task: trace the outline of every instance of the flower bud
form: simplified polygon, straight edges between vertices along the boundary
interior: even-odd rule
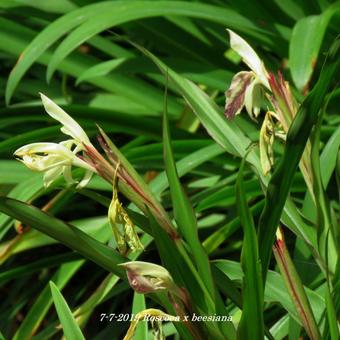
[[[140,261],[132,261],[121,264],[127,271],[127,275],[130,285],[136,292],[144,294],[160,290],[172,290],[176,287],[174,282],[169,272],[162,266],[151,263]]]

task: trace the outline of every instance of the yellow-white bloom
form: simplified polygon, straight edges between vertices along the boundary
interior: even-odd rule
[[[77,185],[80,187],[86,185],[95,169],[76,155],[76,149],[72,151],[71,148],[74,142],[69,140],[61,143],[34,143],[23,146],[15,151],[14,155],[29,168],[34,171],[45,172],[44,177],[44,185],[47,187],[57,178],[62,174],[64,175],[65,179],[69,184],[74,182],[71,173],[71,167],[74,166],[85,168],[86,172],[82,181]]]
[[[247,64],[251,71],[242,71],[236,74],[233,78],[230,87],[226,92],[225,116],[230,119],[241,112],[242,108],[245,106],[250,117],[257,117],[260,111],[260,106],[262,98],[262,87],[270,88],[268,80],[268,73],[263,63],[251,46],[242,38],[234,32],[230,30],[228,30],[230,37],[230,47],[241,56],[243,61]]]
[[[233,50],[240,55],[244,63],[246,63],[250,69],[254,72],[255,75],[266,88],[270,89],[268,78],[268,73],[262,61],[250,45],[242,38],[234,32],[228,28],[228,32],[230,36],[230,45]]]
[[[43,104],[46,111],[51,117],[60,122],[63,126],[61,129],[62,132],[72,137],[77,144],[82,145],[80,144],[92,145],[87,135],[78,123],[61,108],[44,94],[40,93]]]
[[[62,174],[68,184],[74,183],[71,171],[72,166],[82,167],[86,170],[84,177],[78,184],[78,188],[85,186],[89,181],[96,170],[90,165],[76,155],[85,149],[85,145],[92,146],[91,142],[85,132],[75,120],[71,117],[55,103],[44,94],[40,93],[43,104],[46,111],[50,116],[58,121],[63,125],[61,131],[73,138],[59,143],[33,143],[24,146],[15,151],[14,155],[28,167],[34,171],[45,172],[44,177],[44,185],[47,187]]]
[[[174,289],[175,285],[173,280],[169,272],[162,266],[151,263],[140,261],[132,261],[121,264],[127,271],[128,280],[131,286],[136,292],[141,293],[147,293],[159,290],[170,290]]]

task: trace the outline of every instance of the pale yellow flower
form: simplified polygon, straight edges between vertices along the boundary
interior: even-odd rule
[[[91,142],[85,132],[75,120],[44,94],[40,93],[43,104],[46,111],[50,116],[58,121],[63,125],[61,131],[73,138],[59,143],[33,143],[24,146],[15,151],[14,155],[29,168],[34,171],[44,172],[44,184],[46,188],[62,174],[68,184],[74,183],[71,170],[73,166],[84,168],[86,171],[84,177],[78,184],[78,188],[83,187],[88,183],[92,175],[96,170],[86,162],[76,155],[85,149],[85,145],[92,146]]]
[[[95,169],[78,157],[70,148],[73,143],[69,141],[58,143],[34,143],[26,145],[16,150],[14,154],[17,158],[29,168],[34,171],[41,172],[45,172],[44,177],[44,185],[47,187],[56,179],[63,174],[67,183],[69,184],[74,183],[71,173],[71,166],[83,167],[86,171],[84,178],[78,185],[78,187],[85,186]]]
[[[61,108],[44,94],[40,93],[41,98],[45,109],[48,114],[54,119],[58,121],[63,125],[61,131],[65,134],[71,136],[74,140],[76,144],[81,144],[92,145],[87,135],[78,123]]]
[[[268,73],[262,61],[250,45],[241,37],[231,30],[229,28],[228,31],[230,38],[230,45],[233,50],[240,55],[243,61],[253,72],[255,76],[266,88],[270,89],[268,78]]]
[[[247,64],[251,71],[242,71],[237,73],[233,78],[230,86],[226,93],[225,115],[231,120],[236,115],[240,113],[244,106],[251,118],[258,116],[263,95],[263,86],[269,90],[271,89],[268,80],[268,73],[262,61],[248,43],[242,38],[234,32],[230,30],[228,30],[230,37],[230,45],[233,50],[240,55],[244,63]]]

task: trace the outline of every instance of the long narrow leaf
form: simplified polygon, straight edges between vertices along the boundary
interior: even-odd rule
[[[108,247],[91,237],[79,229],[56,218],[46,213],[31,205],[12,199],[4,197],[0,197],[0,211],[19,220],[28,225],[61,242],[72,249],[76,250],[84,256],[106,269],[122,277],[125,271],[116,265],[120,263],[125,262],[125,258],[120,255],[111,248]]]
[[[214,292],[214,285],[212,279],[210,266],[208,257],[203,248],[198,236],[197,221],[195,214],[188,198],[183,189],[179,180],[172,149],[171,140],[167,115],[167,108],[165,103],[163,118],[163,151],[167,177],[168,177],[169,184],[172,200],[175,218],[180,231],[189,245],[199,272],[209,292]],[[167,95],[165,93],[165,101]]]
[[[47,284],[36,299],[34,303],[29,310],[24,320],[20,325],[13,337],[13,340],[17,340],[31,338],[35,333],[45,318],[47,313],[53,302],[51,297],[50,288]],[[65,286],[84,263],[84,261],[82,260],[62,265],[55,273],[51,278],[51,279],[60,290]]]
[[[59,46],[55,52],[47,71],[47,78],[50,79],[58,65],[66,56],[78,46],[89,38],[99,33],[104,30],[129,21],[144,18],[166,15],[184,15],[213,21],[231,27],[236,27],[241,31],[245,30],[249,33],[256,35],[258,28],[253,26],[253,33],[248,29],[253,25],[249,21],[235,11],[229,9],[198,3],[192,4],[187,2],[167,1],[130,1],[127,3],[123,1],[116,1],[112,3],[112,7],[83,23],[68,36]],[[261,35],[257,35],[258,39],[263,39],[266,43],[270,43],[271,38],[269,33],[263,30]]]
[[[243,229],[244,235],[241,258],[241,262],[244,274],[242,292],[243,290],[243,310],[242,315],[237,332],[238,339],[255,339],[262,340],[264,337],[263,302],[262,278],[261,273],[261,263],[259,259],[258,245],[256,232],[254,222],[247,203],[243,180],[243,172],[245,160],[243,159],[240,167],[236,185],[236,195],[238,212]]]
[[[52,295],[57,312],[62,325],[64,334],[67,339],[82,340],[86,340],[82,333],[74,318],[68,305],[58,288],[51,280],[50,285]]]
[[[132,309],[132,314],[135,315],[139,312],[140,312],[146,309],[145,298],[143,294],[139,294],[135,292],[134,295]],[[143,322],[139,322],[135,331],[134,338],[134,340],[143,340],[147,338],[148,334],[148,326],[146,321],[141,321]]]

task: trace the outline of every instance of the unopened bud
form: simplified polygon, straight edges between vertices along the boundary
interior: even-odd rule
[[[174,282],[169,272],[162,266],[151,263],[140,261],[134,261],[125,263],[119,265],[123,266],[127,271],[127,275],[130,285],[136,292],[144,294],[160,290],[174,290],[176,287]]]

